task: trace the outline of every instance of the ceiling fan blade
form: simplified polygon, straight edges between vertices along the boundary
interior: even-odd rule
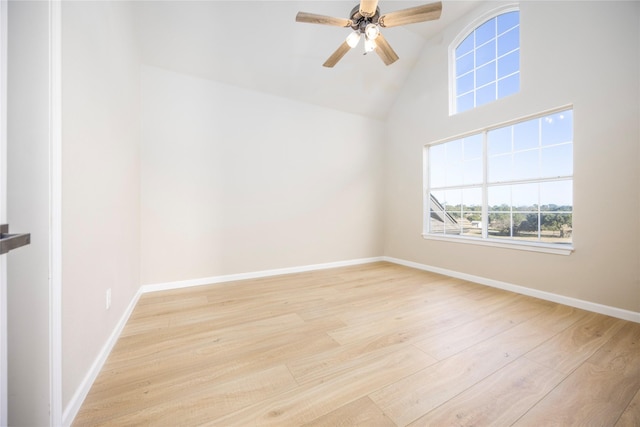
[[[360,4],[359,11],[362,16],[367,17],[371,17],[376,14],[375,13],[377,8],[378,0],[360,0]]]
[[[296,21],[298,22],[318,24],[325,25],[337,26],[342,27],[350,27],[353,22],[349,19],[339,18],[321,15],[310,13],[302,12],[298,12],[296,16]]]
[[[391,12],[380,17],[378,23],[382,27],[392,27],[409,24],[433,20],[439,19],[442,11],[442,2],[436,2],[425,5],[392,12]]]
[[[383,61],[387,66],[393,63],[399,59],[399,58],[395,51],[391,47],[382,34],[378,34],[378,35],[375,41],[377,46],[376,48],[376,52]]]
[[[333,68],[337,63],[351,48],[345,40],[338,48],[325,62],[323,65],[324,67]]]

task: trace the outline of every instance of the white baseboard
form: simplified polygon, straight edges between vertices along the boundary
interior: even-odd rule
[[[63,412],[62,417],[62,426],[70,426],[75,418],[92,386],[118,339],[137,303],[141,295],[140,289],[138,290],[107,340],[82,381]]]
[[[414,268],[441,274],[513,292],[561,304],[630,321],[640,323],[640,313],[587,301],[530,288],[473,275],[427,265],[405,260],[384,256],[382,259],[389,262]]]
[[[258,271],[254,272],[215,276],[189,280],[143,285],[140,293],[144,293],[206,285],[243,280],[267,277],[326,269],[356,265],[382,261],[384,257],[373,257],[366,258],[302,266]]]

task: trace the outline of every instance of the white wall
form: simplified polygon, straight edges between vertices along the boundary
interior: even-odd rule
[[[385,255],[628,310],[640,312],[640,230],[637,218],[640,206],[639,175],[638,167],[640,132],[639,124],[640,2],[553,2],[523,1],[521,5],[521,93],[452,117],[448,116],[448,46],[460,31],[480,14],[496,5],[487,4],[449,28],[437,39],[430,42],[398,99],[388,122]],[[574,254],[564,256],[426,240],[422,239],[422,147],[427,143],[566,104],[574,104]]]
[[[139,288],[140,230],[140,177],[139,173],[140,123],[140,67],[130,2],[62,2],[62,55],[63,174],[62,178],[63,252],[62,256],[63,306],[63,408],[67,405]],[[105,296],[108,288],[112,288],[112,308],[105,310]]]
[[[145,66],[142,75],[143,130],[142,153],[142,284],[153,284],[377,256],[382,252],[381,176],[383,136],[383,122]]]
[[[31,244],[13,251],[7,255],[8,275],[8,425],[38,426],[49,425],[49,204],[49,106],[48,57],[49,53],[48,6],[46,2],[12,2],[8,4],[8,108],[7,126],[8,148],[7,185],[8,221],[11,232],[31,232]]]

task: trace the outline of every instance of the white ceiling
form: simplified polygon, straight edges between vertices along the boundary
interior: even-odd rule
[[[301,11],[346,18],[358,1],[327,0],[323,1],[218,1],[137,1],[135,7],[143,60],[146,64],[317,105],[376,118],[385,118],[402,85],[415,63],[426,40],[436,35],[445,26],[476,6],[480,0],[468,1],[443,1],[442,17],[438,20],[383,30],[385,37],[401,58],[395,63],[386,67],[376,54],[362,55],[362,44],[349,52],[333,69],[321,65],[344,40],[351,29],[295,22],[296,12]],[[388,0],[381,0],[379,4],[382,14],[431,2]]]

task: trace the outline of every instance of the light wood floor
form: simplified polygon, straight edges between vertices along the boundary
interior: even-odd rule
[[[263,425],[286,426],[566,426],[640,426],[640,324],[629,322],[393,264],[372,264],[148,294],[142,297],[82,407],[73,425],[244,426]]]

